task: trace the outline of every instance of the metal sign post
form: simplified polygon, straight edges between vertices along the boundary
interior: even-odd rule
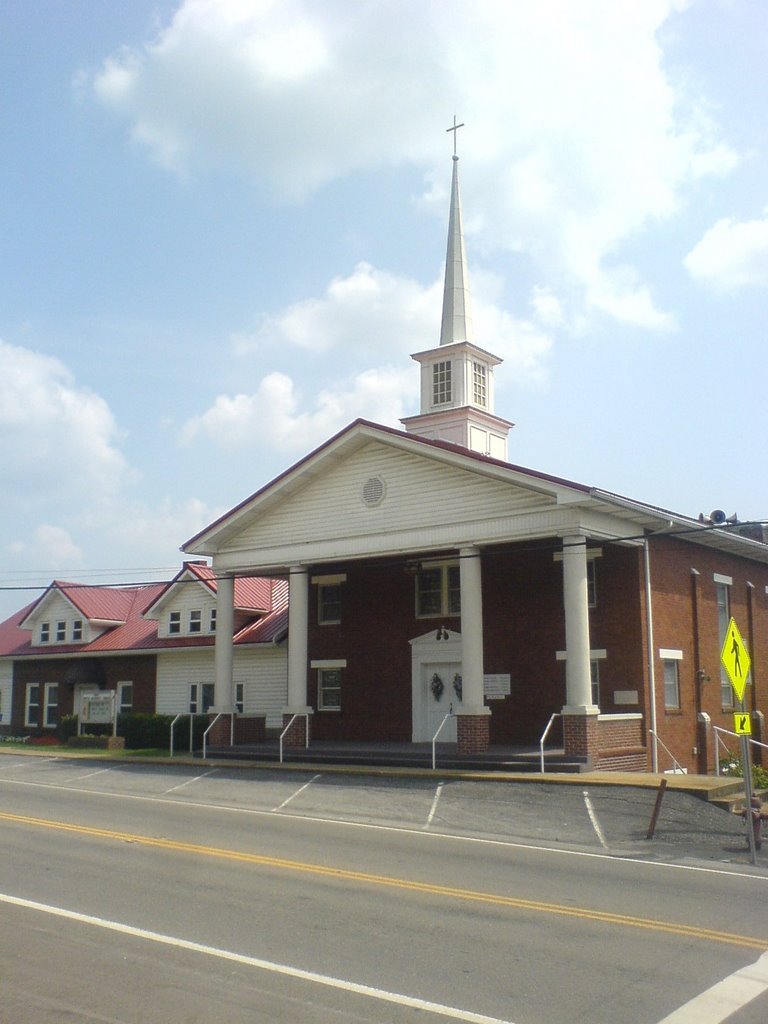
[[[741,757],[745,786],[747,838],[750,851],[751,863],[756,865],[756,854],[755,837],[752,819],[752,800],[753,796],[751,758],[749,746],[749,715],[746,709],[744,697],[751,663],[750,657],[734,619],[730,620],[721,652],[721,662],[726,671],[739,704],[739,711],[734,717],[735,730],[741,734]]]

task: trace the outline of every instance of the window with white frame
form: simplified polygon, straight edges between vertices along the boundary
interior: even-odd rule
[[[181,634],[181,615],[180,611],[172,611],[169,613],[168,630],[169,635],[177,634]]]
[[[44,693],[44,708],[43,723],[46,728],[54,727],[58,725],[58,710],[59,690],[58,683],[53,682],[45,684]]]
[[[117,684],[118,706],[118,713],[123,714],[131,712],[133,707],[133,683],[130,681],[122,681]]]
[[[83,620],[77,619],[73,621],[72,630],[72,638],[73,642],[81,641],[83,637]]]
[[[56,628],[56,641],[62,643],[66,641],[66,621],[58,621]]]
[[[679,662],[676,660],[666,659],[663,661],[664,681],[664,694],[665,708],[670,709],[680,709],[679,670]]]
[[[728,577],[720,576],[716,574],[715,578],[719,644],[718,649],[718,655],[724,644],[730,620],[730,587],[732,580]],[[725,668],[720,664],[721,703],[723,707],[733,707],[733,693],[730,681]]]
[[[341,711],[341,686],[342,672],[340,667],[324,667],[317,670],[318,674],[317,680],[318,686],[317,706],[319,711]]]
[[[600,707],[600,683],[599,660],[591,657],[590,662],[590,676],[592,703],[596,706]]]
[[[452,402],[452,368],[450,359],[436,362],[433,366],[433,405],[446,404]]]
[[[342,589],[340,584],[319,584],[318,589],[318,624],[337,624],[341,622],[342,606]]]
[[[597,606],[597,575],[596,570],[597,562],[597,558],[588,558],[587,563],[587,579],[588,601],[588,607],[593,608]]]
[[[238,714],[243,714],[244,710],[244,684],[238,681],[235,685],[235,707]]]
[[[416,575],[416,616],[420,618],[455,615],[459,615],[461,610],[460,585],[460,569],[458,564],[445,563],[423,566]]]
[[[41,687],[39,683],[30,683],[26,685],[25,702],[25,711],[24,724],[28,727],[38,727],[39,723],[40,707],[40,695]]]
[[[210,611],[209,624],[209,632],[214,633],[216,630],[217,610],[214,606]]]
[[[475,404],[484,407],[487,405],[487,368],[485,364],[473,360],[473,400]]]
[[[596,706],[600,707],[600,662],[606,660],[607,656],[607,649],[592,649],[590,652],[590,673],[591,695],[592,703]],[[567,662],[567,652],[563,650],[555,651],[555,656],[557,661]]]
[[[214,684],[194,682],[189,684],[189,702],[188,709],[191,714],[205,714],[214,705]]]
[[[46,622],[40,623],[40,643],[48,643],[50,640],[50,623]]]
[[[190,610],[189,615],[188,626],[190,634],[200,633],[202,630],[202,611],[198,609],[196,610]]]

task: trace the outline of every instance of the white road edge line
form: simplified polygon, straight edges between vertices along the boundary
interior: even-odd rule
[[[404,826],[388,825],[303,814],[280,814],[281,819],[299,824],[306,822],[353,829],[391,832],[426,837],[430,840],[449,840],[461,843],[494,846],[531,852],[545,853],[560,857],[586,858],[610,861],[614,864],[635,864],[657,871],[681,871],[717,875],[765,884],[768,883],[768,874],[758,875],[748,871],[728,870],[698,865],[669,863],[607,853],[590,852],[504,839],[493,839],[441,831],[427,831]],[[269,817],[277,814],[274,810],[223,805],[201,801],[166,799],[162,796],[153,796],[123,793],[112,790],[101,791],[68,785],[34,782],[16,779],[0,778],[0,785],[47,789],[106,799],[165,804],[191,809],[197,808],[221,812],[258,817]]]
[[[183,782],[169,789],[164,791],[164,795],[170,794],[204,778],[209,776],[219,770],[218,768],[212,768],[212,769],[186,780]]]
[[[108,920],[1,893],[0,902],[45,913],[62,918],[173,947],[222,959],[308,982],[386,1002],[444,1016],[471,1024],[513,1024],[509,1021],[377,988],[218,948]]]
[[[659,1024],[720,1024],[743,1007],[768,989],[768,951],[754,963],[747,965],[698,995],[659,1022]]]
[[[597,837],[604,849],[609,848],[587,790],[583,790],[583,795],[587,811]]]
[[[439,800],[441,796],[444,783],[440,782],[437,787],[427,819],[423,827],[425,829],[429,828],[434,818]]]
[[[319,773],[315,775],[302,786],[288,797],[279,805],[272,810],[275,814],[280,811],[318,779],[321,778],[321,774]]]

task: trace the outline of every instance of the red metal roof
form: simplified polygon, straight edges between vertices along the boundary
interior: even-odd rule
[[[160,639],[157,635],[157,621],[142,616],[167,591],[170,584],[157,584],[117,588],[113,587],[84,586],[55,581],[40,598],[28,605],[0,624],[0,657],[64,657],[123,652],[152,652],[186,648],[211,647],[216,643],[213,635],[175,637]],[[120,622],[89,643],[32,645],[31,631],[20,627],[40,603],[55,588],[65,593],[86,618]],[[233,640],[235,644],[271,643],[287,630],[288,581],[262,578],[243,578],[236,581],[236,606],[240,609],[265,615],[243,627]],[[209,566],[195,565],[191,571],[215,592],[215,579]],[[72,595],[75,591],[77,598],[76,605]]]

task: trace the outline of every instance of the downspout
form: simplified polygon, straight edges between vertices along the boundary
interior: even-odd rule
[[[652,737],[651,749],[652,753],[652,772],[658,772],[658,748],[656,718],[656,700],[654,663],[653,622],[650,570],[649,542],[647,537],[643,541],[646,609],[646,618],[648,669],[649,700],[650,704],[649,714]]]

